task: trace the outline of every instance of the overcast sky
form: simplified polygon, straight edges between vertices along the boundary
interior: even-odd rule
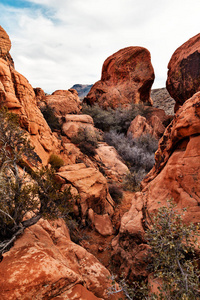
[[[68,89],[75,83],[91,84],[100,79],[102,66],[106,58],[115,52],[128,46],[143,46],[150,51],[156,78],[152,88],[164,87],[167,76],[167,65],[174,51],[190,38],[200,32],[200,0],[73,0],[0,0],[0,24],[6,31],[10,37],[12,44],[11,54],[14,60],[16,70],[25,76],[34,87],[40,87],[49,93],[59,89]]]

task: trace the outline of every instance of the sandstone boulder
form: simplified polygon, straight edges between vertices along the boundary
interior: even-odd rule
[[[11,48],[11,43],[10,39],[8,35],[2,27],[0,25],[0,57],[4,59],[6,61],[11,65],[13,66],[11,67],[14,67],[14,63],[12,58],[9,52]]]
[[[50,106],[54,111],[56,116],[59,117],[65,116],[67,114],[77,114],[80,112],[81,106],[81,102],[78,96],[78,95],[77,91],[73,89],[68,89],[70,90],[58,90],[53,93],[51,94],[53,95],[48,95],[45,97],[45,101],[49,107]]]
[[[103,65],[102,71],[101,80],[95,83],[88,94],[84,99],[84,102],[91,105],[97,103],[104,108],[110,107],[115,108],[121,106],[126,106],[132,103],[140,103],[152,104],[152,100],[150,98],[150,90],[154,80],[154,71],[151,63],[150,54],[147,49],[140,47],[128,47],[118,51],[106,59]]]
[[[96,130],[94,127],[94,125],[92,117],[88,115],[72,115],[66,114],[62,119],[63,124],[62,127],[62,131],[67,137],[71,139],[73,137],[77,136],[78,132],[85,129],[89,131],[91,135],[91,136],[95,136],[95,132]]]
[[[123,177],[123,176],[129,172],[128,168],[123,162],[121,158],[114,147],[110,146],[105,143],[99,143],[97,150],[96,148],[96,153],[95,158],[102,166],[106,175],[111,178],[116,179],[116,181]]]
[[[152,108],[146,110],[145,117],[140,115],[136,116],[129,126],[127,133],[127,135],[129,135],[133,138],[137,138],[143,135],[151,135],[155,138],[158,139],[162,136],[165,130],[166,125],[168,124],[171,118],[172,117],[166,115],[164,110],[152,107]]]
[[[182,45],[174,52],[168,65],[168,76],[166,84],[167,89],[172,97],[176,102],[175,111],[188,99],[193,96],[196,92],[200,91],[200,34],[197,34]]]
[[[108,287],[111,285],[109,272],[95,257],[80,246],[75,244],[70,240],[68,231],[63,221],[55,221],[51,224],[47,221],[41,219],[38,223],[25,230],[24,234],[15,243],[11,250],[5,253],[3,259],[0,264],[0,298],[10,300],[19,299],[23,300],[28,299],[70,299],[85,300],[108,299],[107,292]],[[111,299],[118,299],[114,295]]]
[[[81,199],[77,199],[78,205],[80,206],[83,220],[85,219],[88,213],[88,209],[91,207],[96,214],[104,214],[108,213],[111,217],[113,214],[113,201],[108,191],[107,181],[103,175],[96,169],[91,167],[86,167],[85,163],[78,163],[80,164],[75,164],[67,166],[61,167],[57,175],[66,180],[66,183],[71,183],[73,187],[75,187],[78,191]]]

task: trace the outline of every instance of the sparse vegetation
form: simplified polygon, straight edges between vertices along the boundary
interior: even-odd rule
[[[156,214],[150,217],[152,221],[149,230],[147,230],[146,237],[147,241],[151,248],[150,252],[151,258],[152,256],[151,262],[148,266],[149,271],[153,273],[154,279],[158,285],[159,293],[158,295],[152,295],[153,299],[192,300],[200,299],[200,285],[199,278],[200,274],[199,269],[199,257],[197,257],[197,241],[198,231],[200,228],[198,224],[184,224],[183,219],[184,213],[180,213],[177,208],[176,205],[169,201],[167,207],[161,207]]]
[[[81,151],[85,154],[89,156],[94,156],[96,153],[96,149],[98,146],[98,142],[102,140],[102,138],[98,131],[92,129],[88,127],[82,127],[84,128],[80,128],[77,135],[72,138],[71,141],[78,146]]]
[[[184,212],[180,213],[175,205],[172,201],[168,201],[167,205],[158,209],[158,211],[149,217],[150,223],[145,238],[150,247],[149,250],[147,269],[154,283],[158,288],[158,292],[152,292],[152,283],[148,283],[146,279],[128,284],[124,278],[116,285],[114,277],[113,286],[109,289],[108,294],[114,294],[123,291],[127,299],[134,300],[195,300],[200,299],[200,283],[199,279],[200,274],[199,267],[199,254],[197,238],[200,227],[200,224],[184,224],[183,221]]]
[[[151,107],[142,105],[143,104],[133,104],[128,108],[119,108],[113,109],[109,108],[106,110],[102,109],[98,104],[91,106],[84,104],[83,107],[82,112],[89,115],[93,118],[95,126],[105,132],[113,130],[119,133],[126,133],[132,121],[137,115],[146,116],[151,112]]]
[[[100,129],[104,131],[104,138],[105,142],[114,147],[125,162],[129,168],[130,172],[124,179],[124,188],[133,191],[138,188],[138,186],[141,181],[154,165],[154,154],[157,149],[158,145],[158,141],[154,137],[150,135],[144,135],[139,138],[132,139],[131,135],[127,137],[126,134],[132,120],[139,114],[146,117],[151,113],[151,107],[140,104],[134,104],[127,108],[120,108],[114,109],[108,108],[106,111],[96,104],[92,106],[83,105],[83,113],[91,115],[94,121],[95,126]]]
[[[54,176],[55,172],[53,168],[49,169],[44,167],[39,169],[37,166],[40,161],[33,148],[29,142],[25,131],[20,128],[18,117],[4,109],[0,110],[0,256],[11,247],[16,238],[23,233],[24,229],[38,222],[41,217],[46,217],[51,218],[56,217],[61,217],[68,218],[71,207],[71,201],[72,197],[69,188],[61,193],[60,186],[56,181]],[[27,212],[31,212],[31,216],[25,219]]]
[[[157,148],[158,142],[155,138],[149,135],[142,136],[138,138],[133,139],[124,135],[123,133],[118,133],[114,131],[104,133],[104,138],[106,142],[114,147],[125,162],[129,168],[130,172],[125,178],[125,188],[131,191],[131,184],[133,184],[132,191],[134,189],[150,170],[153,166],[155,161],[154,158],[154,154]]]
[[[58,169],[64,165],[64,163],[63,159],[59,156],[55,154],[51,154],[49,158],[48,162],[51,166],[53,168],[57,171]]]

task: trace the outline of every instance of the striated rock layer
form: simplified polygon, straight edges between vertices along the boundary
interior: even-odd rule
[[[172,97],[176,102],[175,111],[188,99],[193,96],[196,92],[200,91],[200,34],[197,34],[182,45],[174,52],[168,65],[168,76],[166,84],[167,89]]]
[[[126,106],[132,103],[139,103],[152,104],[152,100],[150,98],[150,90],[154,80],[154,71],[151,62],[150,54],[147,49],[140,47],[128,47],[118,51],[106,59],[103,65],[102,70],[101,80],[95,83],[88,94],[84,99],[84,102],[91,105],[97,103],[104,108],[110,107],[115,108],[121,106]]]

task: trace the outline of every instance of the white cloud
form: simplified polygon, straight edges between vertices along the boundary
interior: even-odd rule
[[[100,80],[102,64],[107,57],[122,48],[129,46],[145,46],[151,53],[156,76],[154,87],[164,87],[167,74],[167,65],[171,56],[177,47],[193,36],[198,33],[200,23],[198,14],[200,5],[198,0],[171,0],[167,1],[161,0],[76,0],[25,0],[31,4],[38,4],[25,8],[17,8],[0,5],[1,24],[10,36],[12,43],[11,53],[15,62],[16,69],[26,77],[34,87],[39,86],[49,93],[57,89],[66,89],[77,83],[90,84]]]

